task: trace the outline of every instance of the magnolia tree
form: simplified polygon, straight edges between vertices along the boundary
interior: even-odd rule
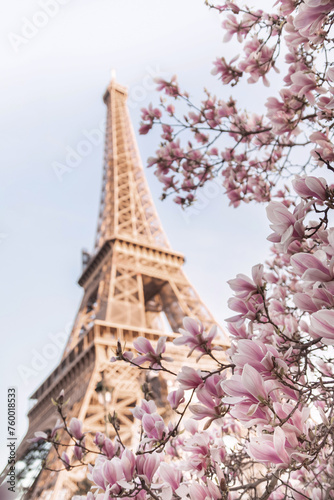
[[[162,420],[153,401],[148,396],[132,411],[140,426],[140,437],[135,449],[126,447],[118,433],[117,415],[109,415],[117,436],[113,441],[99,432],[95,437],[96,450],[87,448],[81,422],[74,418],[67,423],[63,394],[56,403],[61,419],[50,435],[39,433],[35,437],[54,444],[61,468],[71,469],[87,462],[93,451],[96,457],[89,466],[88,478],[92,481],[91,492],[81,498],[107,500],[114,498],[170,500],[267,499],[334,499],[334,269],[334,228],[329,227],[331,212],[334,208],[334,189],[330,179],[333,170],[334,67],[330,64],[334,0],[278,0],[271,11],[255,10],[227,1],[221,5],[207,5],[221,15],[225,43],[236,37],[240,45],[240,56],[227,61],[223,57],[215,61],[212,73],[226,86],[235,87],[246,79],[249,85],[269,85],[271,73],[281,71],[274,79],[282,82],[282,90],[267,100],[264,115],[240,111],[234,97],[226,101],[207,92],[204,101],[196,105],[175,79],[157,81],[162,95],[159,107],[143,109],[142,135],[154,127],[162,127],[162,143],[149,164],[163,184],[164,197],[175,192],[175,201],[185,207],[196,201],[196,190],[215,177],[220,179],[233,206],[252,201],[265,203],[272,230],[272,255],[268,263],[253,266],[251,278],[240,274],[228,283],[234,294],[228,304],[234,315],[227,320],[232,345],[226,354],[214,350],[215,328],[207,333],[195,318],[187,318],[175,343],[198,353],[198,370],[185,366],[175,375],[177,388],[167,396],[175,415],[167,423]],[[138,355],[124,351],[120,344],[113,362],[125,362],[149,370],[174,372],[165,354],[165,338],[153,347],[147,339],[140,338],[133,342]],[[203,356],[212,358],[212,371],[200,370]]]

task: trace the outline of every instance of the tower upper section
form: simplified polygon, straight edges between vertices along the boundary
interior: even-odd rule
[[[96,240],[95,250],[100,249],[106,241],[115,238],[119,238],[160,248],[170,249],[167,238],[163,230],[158,216],[147,184],[127,106],[127,89],[119,84],[113,78],[104,96],[104,101],[107,107],[107,119],[102,191]]]

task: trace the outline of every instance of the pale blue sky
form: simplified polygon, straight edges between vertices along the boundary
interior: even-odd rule
[[[119,83],[129,86],[132,119],[137,132],[141,107],[159,98],[152,90],[151,74],[178,74],[180,82],[195,98],[200,99],[203,85],[227,98],[231,94],[209,73],[216,55],[230,57],[239,46],[223,45],[219,16],[206,8],[201,0],[131,0],[124,2],[113,0],[71,0],[47,17],[40,15],[41,5],[47,1],[17,0],[8,4],[0,20],[1,32],[0,47],[2,66],[0,101],[1,110],[0,249],[1,282],[0,317],[2,344],[0,371],[1,388],[0,395],[1,463],[8,459],[3,444],[6,437],[6,396],[8,386],[16,386],[18,391],[18,435],[23,436],[27,426],[28,397],[58,363],[62,349],[50,347],[57,332],[65,332],[74,318],[82,293],[76,282],[81,270],[81,248],[92,248],[95,231],[101,183],[103,145],[94,146],[91,153],[81,160],[78,167],[58,180],[52,167],[55,162],[63,162],[68,148],[76,148],[86,131],[98,128],[106,116],[102,96],[110,78],[111,67],[116,69]],[[205,194],[195,211],[184,214],[170,199],[163,203],[159,201],[161,187],[151,171],[146,173],[162,223],[174,249],[185,253],[187,261],[185,271],[203,299],[220,322],[229,315],[226,304],[230,294],[226,281],[239,272],[249,273],[252,265],[261,261],[269,254],[266,236],[270,233],[263,206],[244,206],[237,210],[230,208],[221,191]],[[237,95],[244,107],[251,103],[258,112],[269,92],[262,86],[242,89]],[[157,134],[137,138],[143,161],[155,151],[158,140]],[[36,360],[46,348],[50,359],[46,362]],[[45,25],[33,31],[29,22],[33,21]]]

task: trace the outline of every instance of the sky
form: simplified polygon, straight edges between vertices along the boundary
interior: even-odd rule
[[[118,83],[129,87],[129,106],[143,162],[157,150],[159,135],[154,132],[146,136],[138,136],[140,108],[158,100],[153,77],[178,75],[180,84],[198,101],[203,97],[203,86],[226,98],[231,94],[210,74],[213,60],[219,56],[231,57],[238,52],[238,45],[222,43],[221,18],[200,0],[129,0],[125,2],[114,0],[17,0],[7,3],[0,20],[2,75],[0,86],[0,135],[1,153],[0,182],[0,327],[2,343],[0,370],[0,465],[7,461],[5,442],[7,436],[6,405],[8,387],[15,387],[17,392],[17,435],[22,438],[27,428],[28,398],[58,364],[64,343],[83,293],[77,282],[81,269],[81,248],[93,248],[101,186],[103,143],[92,146],[90,153],[80,157],[75,168],[60,178],[56,175],[55,164],[64,162],[68,152],[77,150],[78,144],[96,129],[102,129],[106,111],[102,96],[110,80],[112,67],[116,70]],[[245,205],[236,210],[230,207],[221,187],[215,184],[200,193],[198,204],[185,213],[170,199],[160,202],[161,186],[150,169],[146,174],[161,221],[174,250],[182,252],[186,255],[185,272],[203,300],[221,324],[230,314],[227,307],[230,292],[226,281],[239,273],[249,274],[252,266],[263,261],[269,254],[267,238],[270,231],[263,206]],[[254,105],[257,113],[271,91],[261,85],[242,89],[234,94],[242,107]]]

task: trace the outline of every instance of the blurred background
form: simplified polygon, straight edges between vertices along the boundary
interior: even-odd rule
[[[81,271],[81,248],[92,249],[96,227],[102,172],[103,141],[94,145],[86,156],[80,155],[75,167],[59,176],[59,164],[66,165],[66,155],[96,130],[104,130],[105,111],[102,96],[111,78],[111,68],[116,70],[118,83],[129,87],[129,107],[135,130],[139,130],[140,108],[160,99],[152,79],[157,76],[168,77],[177,73],[182,88],[187,89],[194,100],[201,101],[204,86],[226,99],[231,91],[210,74],[215,58],[224,56],[228,59],[238,53],[238,44],[222,43],[221,16],[207,8],[202,0],[129,0],[125,3],[114,0],[18,0],[7,4],[0,19],[2,75],[0,85],[1,127],[0,220],[0,263],[1,273],[0,306],[1,350],[0,377],[0,403],[3,410],[0,415],[0,455],[1,469],[7,459],[6,441],[7,429],[6,414],[7,388],[17,387],[17,434],[20,439],[26,431],[30,395],[57,365],[82,295],[77,279]],[[251,267],[267,258],[269,245],[266,238],[270,231],[263,206],[241,206],[236,210],[230,207],[221,187],[215,183],[201,192],[197,204],[184,213],[171,199],[160,201],[162,186],[148,168],[146,174],[160,218],[174,250],[184,252],[187,262],[184,270],[206,304],[222,324],[228,315],[227,301],[230,294],[226,281],[239,273],[249,274]],[[242,87],[234,94],[241,106],[259,111],[273,90],[260,86]],[[157,148],[160,136],[154,132],[146,136],[137,136],[144,165]]]

